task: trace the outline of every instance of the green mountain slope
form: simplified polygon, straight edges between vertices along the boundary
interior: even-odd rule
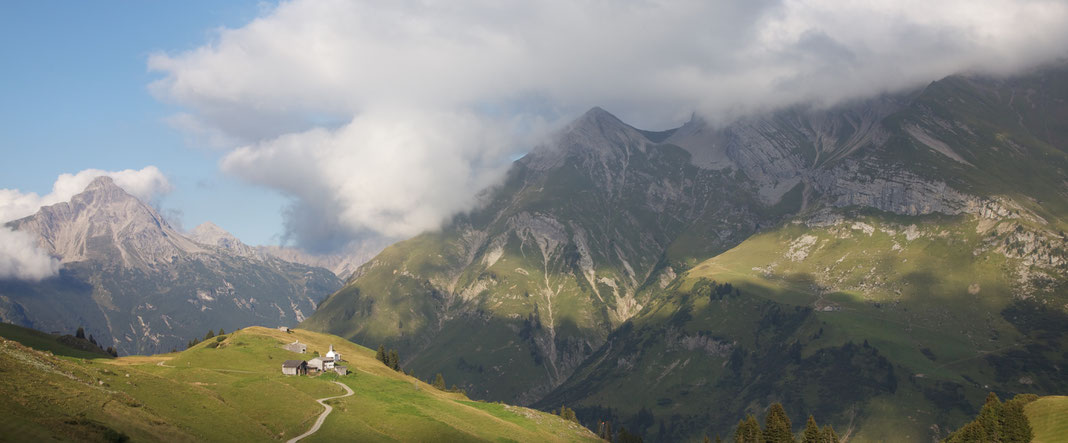
[[[703,170],[690,163],[690,154],[677,146],[656,143],[602,110],[595,108],[561,134],[554,143],[516,162],[502,187],[489,191],[484,208],[460,216],[440,232],[424,234],[390,247],[360,269],[350,284],[323,302],[303,327],[331,332],[365,343],[380,343],[400,349],[405,365],[418,373],[441,372],[479,397],[524,402],[533,401],[564,380],[579,363],[602,344],[609,332],[644,306],[639,288],[658,279],[665,268],[664,255],[684,235],[706,238],[678,255],[688,258],[727,249],[754,230],[762,205],[745,203],[755,199],[755,191],[735,180],[729,172]],[[714,240],[699,232],[722,227]]]
[[[656,299],[660,300],[615,332],[573,377],[537,405],[548,408],[562,403],[573,407],[581,417],[632,423],[627,429],[664,424],[675,439],[729,432],[737,418],[779,400],[794,417],[815,414],[858,441],[941,438],[940,432],[961,425],[989,390],[1007,394],[1034,392],[1045,394],[1067,392],[1068,316],[1060,307],[1068,303],[1063,267],[1044,268],[1048,288],[1036,290],[1013,274],[1027,260],[1006,257],[1003,247],[1016,231],[1011,220],[992,225],[958,216],[903,217],[871,212],[848,212],[838,217],[821,213],[808,220],[751,237],[736,248],[694,267]],[[1012,295],[1029,287],[1026,300]]]
[[[373,358],[373,352],[337,337],[298,330],[288,334],[272,329],[252,327],[212,340],[180,353],[157,356],[91,360],[59,358],[6,339],[0,340],[0,393],[0,410],[6,418],[0,424],[0,434],[14,439],[113,440],[125,436],[135,441],[271,441],[290,438],[306,431],[323,410],[313,399],[343,394],[333,381],[340,381],[356,391],[354,396],[330,401],[334,409],[321,428],[309,441],[343,438],[362,441],[421,441],[443,439],[478,441],[519,440],[575,441],[595,439],[588,430],[552,415],[523,408],[469,401],[461,394],[441,392],[416,379],[394,372]],[[298,339],[312,350],[323,352],[331,345],[342,354],[352,373],[345,376],[293,377],[280,374],[281,361],[312,357],[283,350],[282,345]]]

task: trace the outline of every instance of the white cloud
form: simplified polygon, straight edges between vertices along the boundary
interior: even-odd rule
[[[157,96],[187,108],[173,123],[232,151],[224,159],[223,170],[295,197],[290,226],[299,236],[350,235],[363,229],[390,235],[409,235],[469,204],[476,186],[509,159],[509,150],[488,144],[521,145],[509,131],[571,116],[599,104],[639,127],[668,128],[697,110],[714,122],[741,114],[802,102],[827,103],[914,86],[962,71],[1006,73],[1068,55],[1068,3],[1058,0],[923,1],[913,0],[843,2],[827,0],[769,0],[748,2],[560,0],[516,2],[294,0],[283,3],[241,28],[220,30],[213,42],[186,52],[152,55],[148,67],[164,75],[150,87]]]
[[[4,226],[0,226],[0,279],[15,279],[37,281],[56,275],[59,271],[61,265],[59,261],[37,247],[32,236],[28,234],[12,230]]]
[[[82,192],[94,178],[105,175],[112,177],[116,184],[132,195],[146,202],[171,191],[172,187],[162,172],[154,166],[148,166],[139,170],[128,169],[119,171],[107,171],[95,169],[87,169],[74,174],[65,173],[58,176],[52,187],[52,192],[43,196],[33,192],[24,193],[14,189],[0,189],[0,224],[35,214],[41,207],[71,200],[72,196]]]

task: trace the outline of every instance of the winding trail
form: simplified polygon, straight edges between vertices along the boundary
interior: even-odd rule
[[[335,381],[335,383],[345,389],[347,393],[343,395],[318,399],[317,402],[324,406],[325,410],[318,418],[310,430],[309,430],[303,434],[288,440],[287,443],[294,443],[317,432],[325,420],[332,410],[332,406],[326,404],[325,401],[333,399],[342,398],[354,395],[354,391],[346,385],[340,382]]]

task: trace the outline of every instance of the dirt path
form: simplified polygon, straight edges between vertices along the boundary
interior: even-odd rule
[[[345,384],[335,381],[333,382],[345,389],[347,393],[343,395],[318,399],[317,402],[324,406],[325,410],[318,418],[311,429],[305,433],[287,441],[287,443],[294,443],[317,432],[325,420],[332,410],[331,406],[326,404],[325,401],[333,399],[342,398],[354,395],[354,392]]]

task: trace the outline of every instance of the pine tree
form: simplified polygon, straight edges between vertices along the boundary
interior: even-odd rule
[[[95,339],[92,334],[90,334],[88,339],[90,343],[94,344],[92,345],[97,345],[97,343],[95,340]]]
[[[400,371],[401,369],[399,363],[399,356],[396,350],[390,350],[388,359],[389,361],[389,367],[396,371]]]
[[[76,331],[75,337],[77,338],[84,339],[86,338],[84,328],[80,326],[79,326]]]
[[[1024,406],[1037,398],[1035,395],[1020,394],[1003,404],[1000,423],[1000,435],[1002,443],[1023,443],[1030,442],[1033,437],[1033,431],[1026,416],[1024,414]]]
[[[768,443],[794,443],[794,440],[790,421],[781,403],[773,403],[770,407],[767,415],[765,418],[765,427],[763,433],[764,440]]]
[[[384,346],[380,344],[377,351],[375,356],[376,360],[377,360],[385,364],[387,364],[387,359],[385,350]]]
[[[839,443],[840,439],[839,437],[831,425],[825,425],[821,431],[821,443]]]
[[[1002,406],[1000,400],[995,393],[990,392],[987,397],[985,403],[976,419],[977,422],[982,425],[985,435],[986,441],[992,442],[996,442],[1000,441],[999,433],[1000,423],[1000,418]]]
[[[225,332],[223,328],[220,328],[220,329],[217,335],[225,335]]]
[[[735,433],[735,443],[763,443],[765,442],[758,420],[752,415],[748,415],[745,421],[740,420]]]
[[[977,421],[972,421],[964,426],[945,440],[946,442],[953,443],[994,443],[986,439],[987,433],[982,424]]]
[[[205,334],[204,339],[205,341],[210,339],[214,337],[215,335],[213,331],[211,330],[210,330]]]
[[[820,429],[813,416],[810,415],[806,423],[802,436],[801,443],[821,443],[821,436]]]
[[[628,432],[625,427],[621,427],[619,433],[618,437],[616,441],[619,443],[642,443],[642,439],[639,435]]]
[[[703,443],[712,443],[710,439],[706,434],[703,439]]]
[[[435,379],[433,383],[433,386],[438,389],[444,391],[446,388],[446,384],[444,379],[441,373],[437,373]]]

